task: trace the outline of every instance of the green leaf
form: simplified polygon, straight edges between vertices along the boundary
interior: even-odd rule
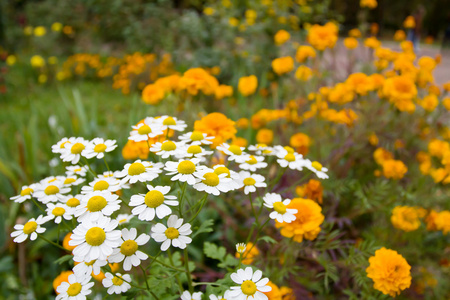
[[[192,238],[195,238],[198,234],[203,233],[212,232],[213,230],[212,225],[213,227],[214,223],[213,219],[208,219],[201,224],[196,231],[192,236]]]
[[[223,247],[219,247],[213,243],[205,242],[204,245],[204,253],[207,257],[221,261],[223,261],[225,257],[226,253],[226,249]]]
[[[74,257],[71,255],[65,255],[61,257],[55,261],[55,263],[62,264],[67,261],[68,261]]]
[[[258,240],[258,241],[262,240],[268,243],[276,244],[277,242],[276,240],[269,236],[262,236],[264,237],[260,237]]]

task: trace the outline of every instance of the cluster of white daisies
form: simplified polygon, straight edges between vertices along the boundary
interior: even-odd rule
[[[156,138],[162,141],[149,144],[150,151],[156,155],[158,162],[137,160],[124,166],[123,170],[114,172],[108,171],[98,175],[89,167],[88,158],[104,159],[104,154],[117,148],[116,141],[98,138],[88,141],[81,138],[64,138],[52,147],[52,151],[59,154],[61,159],[75,165],[67,167],[66,175],[48,177],[35,184],[22,187],[21,194],[10,199],[20,203],[31,199],[45,214],[29,220],[23,225],[15,225],[11,236],[17,244],[27,239],[34,240],[46,230],[42,225],[51,221],[58,223],[74,219],[78,222],[70,237],[69,245],[75,247],[73,251],[75,266],[68,282],[63,282],[57,289],[57,299],[84,299],[92,287],[91,274],[98,275],[107,263],[123,263],[123,270],[130,271],[149,256],[138,249],[152,240],[161,244],[160,251],[166,251],[170,246],[184,249],[193,241],[189,236],[192,232],[190,223],[183,220],[183,196],[187,186],[206,194],[202,201],[206,201],[207,194],[218,195],[243,188],[245,194],[255,193],[257,188],[267,188],[266,178],[255,172],[268,166],[266,158],[275,157],[281,167],[296,170],[309,169],[320,178],[327,178],[326,171],[319,163],[309,161],[289,147],[257,145],[248,147],[248,153],[245,148],[224,143],[216,148],[216,152],[203,148],[211,144],[214,137],[195,131],[180,135],[177,141],[169,139],[169,132],[183,131],[187,126],[185,122],[169,116],[164,116],[157,118],[147,118],[132,129],[129,139],[138,142]],[[233,287],[224,295],[226,299],[268,299],[262,292],[270,290],[260,270],[253,273],[251,267],[235,272],[230,278],[240,286]],[[279,194],[267,193],[263,198],[265,206],[272,210],[269,217],[280,222],[293,222],[297,210],[287,208],[290,199],[283,200]],[[103,282],[109,294],[126,292],[130,287],[131,278],[129,274],[106,273]],[[151,232],[138,235],[136,228],[118,230],[118,225],[128,222],[133,216],[142,221],[154,221]],[[172,180],[184,184],[181,199],[171,194],[172,186],[149,184],[162,176],[163,171]],[[117,192],[139,182],[144,183],[147,189],[146,194],[134,194],[129,201],[120,198]],[[228,162],[234,162],[240,170],[234,171],[222,164],[209,167],[206,157],[214,155],[223,156],[224,152]],[[113,214],[120,211],[123,203],[131,209],[131,215],[119,215],[113,219]],[[79,185],[85,182],[89,171],[94,179],[80,189]],[[83,156],[87,165],[81,166],[77,165]],[[181,296],[195,298],[197,294]],[[179,215],[173,214],[174,209]]]

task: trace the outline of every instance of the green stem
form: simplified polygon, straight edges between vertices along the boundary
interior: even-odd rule
[[[147,275],[145,270],[144,269],[141,264],[139,266],[143,273],[146,286],[148,291],[150,292],[150,288],[148,284]]]
[[[31,198],[33,202],[41,211],[45,213],[46,212],[38,203],[32,196]]]
[[[188,255],[187,248],[185,248],[184,251],[184,261],[185,269],[188,285],[188,286],[190,293],[193,293],[193,289],[192,280],[189,268],[188,262]]]
[[[271,219],[269,217],[258,230],[256,234],[254,243],[251,245],[253,246],[249,248],[251,249],[246,250],[246,255],[241,259],[245,259],[246,257],[256,245],[258,237],[261,232],[263,228]]]
[[[38,237],[42,238],[45,241],[63,250],[67,252],[72,252],[64,248],[58,244],[54,242],[49,240],[42,235],[38,233],[37,232]]]
[[[188,223],[191,223],[198,215],[202,209],[205,203],[206,203],[206,199],[207,199],[208,194],[207,192],[205,196],[201,201],[201,205],[199,209],[196,214],[192,217]]]
[[[182,215],[183,201],[185,193],[186,188],[187,186],[187,182],[185,182],[182,188],[182,191],[181,196],[179,200],[179,211],[181,217]]]
[[[91,168],[89,163],[85,157],[83,157],[83,158],[85,162],[85,164],[88,168],[91,173],[94,177],[94,178],[98,176],[97,175],[92,169],[93,168]]]
[[[252,197],[252,193],[249,193],[249,197],[251,205],[252,211],[255,217],[255,221],[256,221],[258,227],[260,226],[258,218],[258,214],[257,216],[256,211],[253,204]]]
[[[159,251],[156,255],[156,256],[153,257],[151,262],[150,263],[146,268],[146,270],[150,268],[153,263],[154,263],[156,259],[162,252],[160,249]]]
[[[173,266],[171,266],[160,261],[156,259],[156,258],[149,255],[149,257],[153,259],[158,263],[166,267],[179,272],[184,272],[184,270],[182,269],[177,268]],[[169,259],[171,256],[172,255],[169,255]],[[173,265],[172,259],[171,262]]]
[[[193,286],[208,285],[212,286],[216,286],[220,287],[221,286],[225,286],[223,285],[218,283],[212,282],[196,282],[198,283],[193,283]]]
[[[178,276],[178,274],[175,274],[175,277],[178,283],[180,289],[180,293],[182,293],[184,289],[183,288],[182,284]],[[168,249],[167,254],[168,252],[169,259],[172,265],[174,264],[173,261],[172,255],[170,249]],[[181,271],[184,272],[184,270]],[[172,266],[171,268],[173,268]]]
[[[110,169],[108,164],[105,158],[105,157],[104,155],[103,160],[107,168],[108,172],[110,172]]]

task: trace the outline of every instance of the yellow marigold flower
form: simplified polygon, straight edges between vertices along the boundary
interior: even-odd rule
[[[205,7],[203,11],[205,15],[211,16],[212,15],[215,13],[215,9],[211,7]]]
[[[400,140],[401,139],[396,139],[394,143],[394,148],[396,149],[400,149],[405,147],[405,145],[404,141]]]
[[[370,91],[374,90],[374,85],[371,77],[370,77],[363,73],[354,73],[349,76],[345,82],[348,85],[358,94],[361,95],[367,95]]]
[[[164,89],[159,86],[155,84],[150,84],[146,86],[145,87],[142,92],[142,99],[145,103],[153,105],[156,105],[161,102],[165,95],[165,93]]]
[[[207,115],[200,120],[195,121],[194,126],[194,130],[199,131],[215,137],[212,141],[213,143],[211,147],[214,148],[230,139],[234,138],[237,131],[235,127],[235,122],[229,119],[222,113],[215,112]]]
[[[238,85],[238,89],[240,93],[244,96],[248,96],[254,94],[257,88],[258,84],[258,80],[256,76],[254,75],[249,75],[251,76],[241,77],[239,80]]]
[[[73,28],[74,27],[70,26],[67,25],[63,27],[63,30],[62,30],[64,34],[69,35],[73,34],[74,32]]]
[[[71,251],[77,246],[71,246],[69,245],[69,241],[71,240],[70,238],[72,234],[70,231],[64,238],[63,241],[62,245],[63,247],[64,248],[70,251]]]
[[[364,44],[366,47],[370,48],[375,49],[381,46],[381,42],[375,37],[369,37],[365,39]]]
[[[122,150],[122,155],[124,159],[129,160],[143,159],[147,159],[149,154],[149,149],[148,145],[146,141],[139,142],[135,142],[131,140],[128,140]],[[149,144],[153,144],[153,142]]]
[[[435,231],[439,229],[437,229],[436,220],[437,215],[438,217],[438,212],[434,210],[431,210],[428,214],[426,218],[425,217],[426,226],[428,231]]]
[[[246,139],[242,137],[236,137],[232,139],[231,145],[235,145],[241,147],[246,147],[248,146],[248,142],[247,139]]]
[[[262,144],[270,145],[273,141],[273,135],[274,137],[273,131],[269,129],[263,128],[264,129],[259,129],[257,133],[256,138],[257,143]]]
[[[433,95],[439,96],[441,95],[441,91],[439,87],[436,85],[433,84],[428,87],[428,92],[431,94],[435,94]]]
[[[384,162],[384,161],[393,159],[393,154],[387,150],[381,147],[375,150],[373,156],[375,161],[378,165],[382,165]]]
[[[285,57],[277,58],[272,61],[272,67],[275,73],[279,75],[281,75],[289,72],[293,70],[294,68],[294,61],[292,57],[288,56]]]
[[[232,86],[224,85],[220,85],[216,88],[215,93],[215,98],[216,100],[220,100],[227,97],[231,97],[233,94],[233,88]]]
[[[450,81],[444,84],[443,85],[443,89],[448,92],[450,92]]]
[[[32,67],[39,68],[45,66],[45,60],[42,56],[38,55],[35,55],[31,57],[30,62]]]
[[[375,53],[374,53],[377,58],[385,60],[390,61],[394,60],[396,56],[395,52],[388,48],[380,47],[376,49],[375,48]]]
[[[377,146],[379,142],[379,140],[376,134],[374,133],[372,133],[369,137],[368,139],[370,144],[374,146]]]
[[[237,27],[239,24],[239,20],[237,18],[233,17],[231,17],[231,19],[230,17],[228,21],[230,25],[230,26],[235,27]]]
[[[358,47],[358,40],[356,38],[350,37],[346,37],[343,42],[345,47],[349,49],[354,49]]]
[[[310,179],[307,183],[301,186],[297,186],[296,188],[296,192],[299,197],[315,200],[317,202],[321,204],[323,203],[323,189],[322,185],[320,181],[314,179]]]
[[[277,285],[270,281],[266,284],[272,288],[271,291],[263,293],[267,296],[268,300],[282,300],[282,296],[280,290]]]
[[[419,101],[419,105],[421,105],[426,111],[431,112],[435,110],[439,103],[439,101],[436,95],[432,94],[426,96],[421,100]]]
[[[338,36],[338,27],[333,23],[329,22],[322,26],[317,24],[315,24],[309,28],[307,37],[307,41],[317,50],[322,51],[328,48],[333,48],[337,42]]]
[[[435,219],[436,228],[437,230],[441,230],[443,233],[444,234],[448,234],[450,231],[450,211],[443,211],[438,213]]]
[[[181,77],[179,74],[173,74],[168,76],[162,77],[158,79],[153,83],[158,86],[163,90],[167,92],[174,92],[179,90],[179,84]]]
[[[387,98],[391,102],[401,111],[413,112],[415,109],[415,105],[413,102],[417,95],[417,88],[412,79],[406,76],[397,76],[386,79],[383,86],[382,91],[383,96]]]
[[[383,172],[383,176],[387,178],[391,178],[395,180],[397,180],[403,178],[407,171],[408,170],[406,166],[402,161],[398,160],[390,159],[392,160],[387,160],[382,163]]]
[[[320,225],[324,222],[324,216],[321,212],[321,207],[314,201],[309,199],[295,198],[287,206],[288,209],[297,209],[296,219],[290,223],[282,223],[276,222],[276,227],[281,229],[280,234],[288,238],[292,238],[296,242],[302,242],[304,238],[310,240],[314,240],[321,231]]]
[[[368,7],[366,8],[372,9],[376,8],[378,4],[377,1],[378,0],[360,0],[360,4],[361,8]]]
[[[420,220],[421,217],[420,212],[417,207],[403,206],[397,206],[392,210],[391,221],[395,228],[408,232],[416,230],[419,228],[421,223]]]
[[[377,35],[377,34],[379,30],[379,25],[376,23],[371,23],[370,28],[370,33],[373,35]]]
[[[351,37],[356,38],[360,38],[362,35],[360,30],[356,28],[352,29],[351,29],[348,34],[350,38]]]
[[[236,121],[236,127],[241,129],[245,129],[249,127],[249,123],[250,123],[248,119],[246,118],[241,118]]]
[[[375,73],[369,76],[371,79],[375,89],[379,89],[383,86],[385,79],[386,78],[382,75],[377,73]]]
[[[307,81],[312,77],[313,73],[313,72],[309,67],[302,65],[298,67],[295,73],[295,77],[299,80],[303,81]]]
[[[290,38],[290,33],[285,30],[281,29],[283,30],[280,30],[275,34],[274,39],[276,45],[281,45],[288,41]]]
[[[444,154],[450,151],[450,144],[447,142],[436,139],[433,139],[429,142],[428,147],[428,151],[431,156],[434,156],[439,158],[443,158]]]
[[[445,97],[442,101],[443,106],[448,110],[450,110],[450,97]]]
[[[448,173],[444,168],[440,168],[436,169],[431,168],[429,172],[430,175],[433,179],[435,183],[438,183],[442,181],[447,177]]]
[[[53,287],[56,294],[58,295],[57,289],[60,284],[64,282],[69,282],[68,279],[69,276],[73,274],[75,274],[71,271],[62,271],[53,281]]]
[[[425,70],[429,71],[433,71],[435,68],[437,64],[436,65],[436,60],[431,57],[427,56],[422,56],[418,61],[418,63],[419,67]]]
[[[17,57],[14,55],[8,55],[6,59],[6,64],[9,66],[13,66],[17,61]]]
[[[46,28],[42,26],[38,26],[34,28],[34,35],[38,37],[44,36],[46,33]]]
[[[406,35],[405,31],[401,30],[397,30],[394,35],[394,39],[395,41],[399,41],[400,42],[405,40],[406,39]]]
[[[310,58],[314,58],[316,57],[316,53],[313,47],[304,45],[298,47],[296,52],[295,59],[298,61],[296,62],[302,63],[306,61],[306,59]]]
[[[411,29],[416,27],[416,23],[414,18],[413,16],[409,16],[404,20],[403,24],[403,28],[404,27],[408,29]]]
[[[185,72],[181,78],[179,83],[180,89],[188,90],[186,91],[192,95],[197,95],[200,90],[206,95],[212,95],[219,85],[219,84],[216,78],[208,73],[207,71],[201,68],[192,68]]]
[[[339,83],[329,90],[328,95],[328,101],[332,102],[333,103],[344,104],[353,101],[355,97],[355,93],[353,87],[350,85],[346,83]]]
[[[371,278],[374,282],[374,288],[380,291],[384,294],[388,294],[393,297],[399,294],[403,290],[411,286],[410,266],[404,258],[394,250],[387,249],[383,247],[375,252],[375,255],[369,258],[369,266],[366,270],[368,278]]]
[[[61,31],[63,26],[62,24],[58,22],[54,22],[51,26],[51,30],[57,32]]]
[[[258,256],[260,253],[259,249],[253,243],[249,242],[248,242],[246,246],[246,250],[242,253],[242,257],[243,257],[242,262],[243,264],[248,265],[252,264],[256,256]],[[236,258],[240,258],[241,257],[241,253],[237,252],[236,251],[235,256]]]
[[[281,297],[282,295],[282,300],[296,300],[296,298],[294,293],[292,289],[288,287],[284,286],[283,285],[280,289]]]
[[[309,151],[309,148],[311,144],[311,140],[309,136],[303,133],[297,133],[293,135],[292,135],[290,139],[290,146],[296,149],[297,152],[303,155],[307,155]]]

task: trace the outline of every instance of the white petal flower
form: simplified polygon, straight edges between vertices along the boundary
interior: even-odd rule
[[[186,146],[184,142],[176,142],[169,140],[167,140],[163,142],[162,143],[158,142],[152,145],[151,144],[150,151],[152,152],[164,159],[169,158],[169,156],[176,157],[184,157],[186,153]]]
[[[176,215],[171,215],[167,222],[167,228],[164,224],[159,223],[153,226],[151,230],[152,232],[151,237],[157,242],[162,243],[161,248],[162,251],[165,251],[172,245],[181,249],[186,248],[187,244],[191,244],[192,240],[188,235],[192,234],[191,225],[188,223],[183,224],[183,219],[179,219]]]
[[[264,161],[264,156],[258,156],[250,155],[246,161],[242,163],[239,164],[239,167],[244,170],[248,170],[249,171],[254,172],[258,169],[262,168],[266,168],[268,164],[265,162]]]
[[[57,180],[52,181],[54,182],[46,183],[41,183],[36,185],[34,190],[33,197],[37,198],[37,200],[45,204],[49,202],[55,202],[59,200],[62,200],[66,197],[63,195],[69,193],[71,189],[68,187],[64,187],[61,181]]]
[[[177,162],[171,161],[166,162],[164,170],[168,171],[167,175],[175,175],[170,179],[173,181],[178,180],[181,182],[186,182],[190,185],[194,185],[195,183],[200,182],[198,178],[193,175],[198,171],[199,167],[198,165],[201,159],[196,158],[192,158],[194,159],[189,159],[185,160],[181,159]]]
[[[264,206],[274,209],[274,211],[270,213],[269,217],[276,220],[280,223],[290,223],[296,219],[295,214],[299,211],[296,209],[289,209],[286,207],[291,201],[290,199],[286,199],[283,201],[280,195],[275,193],[268,193],[263,197],[264,202]]]
[[[117,178],[122,178],[121,183],[122,184],[129,182],[130,184],[134,184],[138,181],[143,182],[151,181],[157,177],[162,172],[161,168],[163,167],[163,163],[154,163],[146,161],[137,160],[133,163],[129,163],[124,166],[124,170],[121,171],[116,174]]]
[[[114,177],[105,177],[102,175],[95,179],[91,182],[90,182],[88,186],[83,186],[81,192],[83,194],[92,193],[90,192],[99,191],[108,191],[112,193],[116,192],[122,188],[121,181],[118,179]]]
[[[185,142],[186,143],[190,143],[190,145],[208,145],[213,144],[211,140],[215,137],[209,136],[205,133],[204,133],[197,131],[192,131],[194,132],[189,132],[184,134],[179,137],[180,140]]]
[[[220,192],[225,193],[233,189],[232,181],[231,178],[227,178],[227,174],[223,173],[219,175],[216,174],[213,169],[205,168],[195,174],[195,176],[201,179],[201,181],[197,183],[193,186],[196,190],[200,191],[204,191],[209,194],[212,194],[216,196],[220,195]]]
[[[72,166],[67,166],[66,169],[66,175],[69,176],[77,175],[83,177],[85,177],[88,170],[88,167],[86,166],[81,166],[76,165]]]
[[[111,295],[114,294],[119,294],[124,293],[129,290],[132,286],[127,282],[131,282],[131,277],[128,273],[123,275],[119,273],[117,273],[114,275],[108,272],[105,274],[105,278],[102,281],[103,286],[107,288],[108,288],[107,293]]]
[[[114,140],[105,140],[101,138],[94,138],[93,140],[87,143],[86,148],[82,151],[82,155],[87,158],[91,158],[95,157],[99,159],[105,158],[104,157],[105,152],[110,152],[114,150],[117,146],[116,141]]]
[[[228,161],[234,161],[237,163],[243,163],[248,160],[250,156],[248,153],[244,152],[245,148],[246,147],[240,147],[236,145],[230,145],[226,143],[223,143],[223,144],[217,147],[216,149],[223,152],[228,155]]]
[[[41,215],[37,218],[33,218],[29,220],[24,225],[20,224],[16,224],[13,229],[17,230],[11,233],[11,237],[13,237],[15,243],[20,243],[24,241],[30,236],[30,240],[35,240],[37,237],[37,233],[42,234],[41,233],[45,232],[46,228],[40,226],[45,223],[49,220],[48,217],[45,217]]]
[[[267,277],[262,279],[262,272],[258,270],[254,272],[250,266],[245,269],[238,269],[236,273],[231,273],[231,279],[240,286],[232,286],[229,295],[230,299],[242,300],[267,300],[268,298],[264,293],[271,291],[273,289],[266,284],[270,281]]]
[[[196,292],[191,295],[192,294],[188,291],[184,291],[181,296],[181,300],[201,300],[202,294],[202,292]]]
[[[168,206],[174,206],[178,205],[178,201],[174,200],[178,197],[166,194],[170,192],[170,186],[158,186],[154,187],[150,185],[146,185],[149,191],[145,195],[141,194],[132,196],[129,205],[133,207],[132,214],[137,216],[141,220],[145,221],[149,221],[154,220],[155,216],[161,219],[171,214],[172,210]]]
[[[91,288],[94,284],[94,282],[89,282],[92,277],[88,276],[84,276],[81,274],[71,274],[68,278],[68,282],[62,282],[57,288],[58,295],[56,296],[56,300],[85,300],[87,295],[91,294]]]
[[[80,274],[81,275],[88,276],[88,277],[92,275],[92,273],[95,275],[99,275],[101,271],[101,267],[105,266],[108,262],[105,260],[95,260],[88,262],[81,261],[79,262],[75,259],[79,259],[81,257],[74,257],[74,261],[78,263],[74,266],[73,271],[76,275]]]
[[[137,237],[137,230],[134,228],[129,229],[124,228],[122,231],[121,243],[120,248],[115,248],[112,254],[108,257],[108,261],[112,263],[118,263],[123,261],[123,270],[127,271],[131,270],[131,266],[139,266],[142,260],[146,260],[148,257],[148,255],[138,250],[138,246],[144,245],[150,240],[150,236],[144,233]]]
[[[118,200],[119,196],[110,192],[106,191],[96,191],[85,195],[81,199],[80,205],[77,207],[74,215],[77,217],[79,222],[89,219],[92,221],[96,221],[100,216],[110,216],[116,211],[120,209],[121,200]]]
[[[154,120],[158,121],[162,126],[163,130],[171,129],[177,131],[184,131],[187,126],[187,124],[182,120],[178,120],[177,118],[165,115],[158,118]]]
[[[28,186],[23,186],[19,195],[9,198],[17,203],[22,203],[26,200],[31,199],[33,193],[36,186],[36,184],[32,184]]]
[[[61,223],[61,222],[63,218],[66,220],[71,220],[73,216],[74,210],[73,208],[69,207],[65,204],[60,203],[52,204],[54,203],[49,203],[47,204],[47,208],[46,210],[48,215],[47,215],[49,220],[53,220],[57,224]]]
[[[130,132],[130,135],[128,139],[137,142],[146,141],[150,138],[154,138],[158,136],[160,136],[164,134],[162,125],[158,122],[154,121],[154,119],[149,117],[147,117],[144,121],[143,123],[140,123],[135,126],[132,126],[133,130],[133,131]]]
[[[267,187],[264,176],[257,174],[251,174],[250,172],[244,171],[240,171],[242,172],[239,172],[240,179],[239,184],[240,182],[240,187],[244,187],[244,192],[246,195],[250,193],[256,192],[256,187]]]
[[[64,137],[64,138],[57,142],[57,143],[58,144],[52,145],[52,152],[55,153],[61,154],[64,151],[65,147],[66,144],[70,144],[74,142],[77,139],[74,137],[69,137],[71,138]]]
[[[62,152],[61,153],[61,159],[65,162],[71,162],[72,164],[76,164],[79,162],[82,153],[85,149],[88,143],[89,142],[80,137],[79,137],[69,142],[64,144],[64,148]]]
[[[323,165],[316,161],[311,162],[308,158],[306,161],[306,168],[307,168],[314,173],[321,179],[327,179],[330,177],[325,173],[328,172],[328,169],[322,166]]]

